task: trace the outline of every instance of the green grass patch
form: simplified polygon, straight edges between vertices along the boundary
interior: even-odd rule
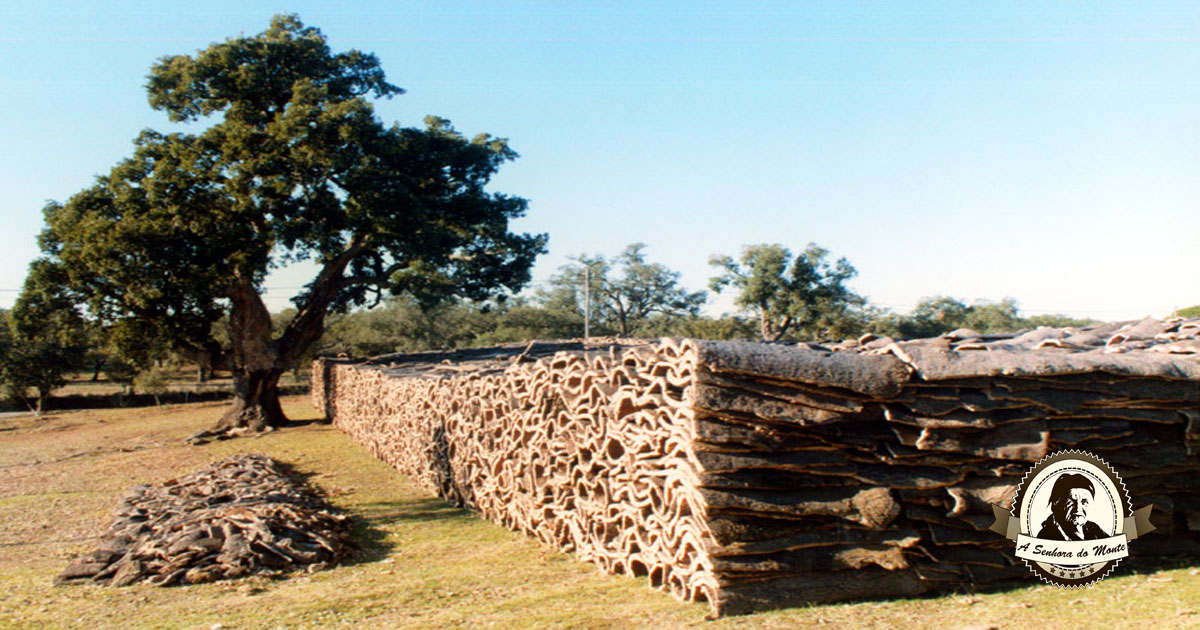
[[[0,628],[210,629],[217,623],[227,629],[292,628],[792,628],[813,626],[854,628],[1067,627],[1200,627],[1200,570],[1188,567],[1111,577],[1092,588],[1072,591],[1036,585],[990,594],[804,607],[708,622],[708,605],[683,603],[648,587],[645,579],[604,575],[591,566],[431,497],[327,424],[309,423],[253,437],[187,447],[183,438],[214,423],[224,407],[219,402],[137,409],[104,409],[0,421]],[[232,454],[258,451],[290,464],[356,518],[355,537],[363,549],[335,570],[278,579],[255,578],[182,587],[52,586],[52,578],[101,534],[118,499],[133,485],[162,483]],[[302,396],[286,399],[284,408],[294,420],[313,420],[318,416]]]

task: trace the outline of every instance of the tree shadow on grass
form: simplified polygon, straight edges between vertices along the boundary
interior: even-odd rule
[[[314,425],[331,425],[330,421],[323,417],[309,417],[307,418],[301,418],[297,419],[289,418],[286,424],[282,428],[283,430]]]
[[[396,544],[386,541],[390,533],[388,526],[400,523],[431,523],[448,520],[477,518],[470,510],[455,507],[437,498],[423,498],[404,501],[384,501],[359,505],[355,510],[356,514],[351,517],[351,538],[359,545],[359,550],[352,556],[343,561],[344,565],[364,564],[384,560],[391,554]]]
[[[475,517],[471,511],[453,506],[438,498],[420,498],[404,501],[382,501],[357,505],[349,516],[349,538],[356,549],[338,563],[344,566],[380,561],[388,557],[395,545],[386,541],[391,533],[387,526],[404,522],[432,522],[450,519],[466,519]],[[328,503],[329,495],[312,480],[320,474],[316,472],[299,470],[291,463],[275,460],[280,471],[294,482],[306,488],[326,503],[328,509],[337,512],[342,510]]]

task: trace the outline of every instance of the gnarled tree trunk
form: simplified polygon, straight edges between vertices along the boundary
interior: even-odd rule
[[[232,353],[232,369],[235,385],[235,402],[224,414],[213,431],[224,432],[241,429],[259,431],[283,426],[287,421],[278,401],[278,381],[287,366],[280,365],[278,346],[272,338],[272,326],[270,314],[250,278],[241,276],[229,294],[231,305],[229,329]]]
[[[235,402],[223,415],[214,431],[219,432],[226,432],[238,429],[252,430],[258,432],[284,426],[288,421],[281,408],[278,391],[278,381],[284,370],[278,369],[264,370],[237,370],[234,375],[235,383]]]
[[[259,432],[284,426],[288,421],[281,408],[278,392],[278,382],[287,367],[281,364],[277,343],[272,339],[272,326],[269,312],[250,278],[240,277],[228,293],[231,304],[229,331],[231,346],[231,367],[235,388],[235,400],[212,429],[195,434],[189,438],[189,442],[199,442],[208,437],[226,437],[245,432]]]
[[[187,441],[197,443],[209,437],[226,437],[252,431],[259,432],[284,426],[288,423],[279,401],[278,385],[280,378],[322,334],[326,311],[343,284],[342,276],[350,260],[362,251],[363,243],[357,241],[350,244],[342,255],[329,261],[310,286],[306,302],[276,340],[273,334],[270,314],[250,277],[239,277],[228,293],[231,304],[229,331],[231,346],[229,361],[235,384],[235,401],[212,429],[192,435]]]
[[[793,321],[791,317],[786,317],[781,324],[777,327],[774,318],[768,312],[764,305],[760,309],[760,329],[762,340],[771,342],[778,341],[783,338]]]

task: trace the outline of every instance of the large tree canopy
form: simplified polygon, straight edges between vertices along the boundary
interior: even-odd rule
[[[152,67],[147,85],[150,104],[176,121],[208,125],[197,134],[142,132],[131,155],[93,186],[45,210],[47,226],[40,239],[47,263],[61,266],[68,285],[96,317],[108,322],[133,321],[185,350],[224,354],[235,376],[238,400],[214,430],[276,426],[286,421],[278,404],[277,379],[320,336],[327,313],[405,293],[429,305],[451,295],[480,300],[518,290],[527,282],[533,259],[545,250],[546,236],[510,233],[509,221],[525,213],[526,199],[487,191],[486,184],[501,165],[517,156],[504,139],[486,135],[464,138],[444,119],[429,116],[423,129],[383,125],[366,97],[390,97],[403,91],[386,81],[377,57],[357,51],[332,54],[321,32],[288,15],[275,17],[264,34],[225,40],[195,54],[164,57]],[[317,263],[317,275],[294,300],[295,315],[273,334],[271,318],[260,296],[266,274],[277,266],[306,260]],[[211,334],[212,324],[228,313],[229,347],[219,347]]]

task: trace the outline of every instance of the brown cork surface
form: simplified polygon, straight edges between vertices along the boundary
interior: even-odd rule
[[[665,339],[544,342],[455,352],[394,355],[363,361],[323,359],[314,366],[314,402],[338,427],[436,494],[615,573],[642,575],[681,598],[708,600],[719,615],[806,603],[913,594],[1032,577],[1004,537],[990,531],[993,503],[1009,507],[1016,487],[1031,464],[1053,451],[1079,448],[1106,459],[1122,477],[1136,507],[1153,503],[1155,532],[1137,541],[1139,553],[1200,548],[1200,321],[1176,319],[986,336],[963,330],[935,339],[908,341],[866,338],[833,344],[772,344]]]

